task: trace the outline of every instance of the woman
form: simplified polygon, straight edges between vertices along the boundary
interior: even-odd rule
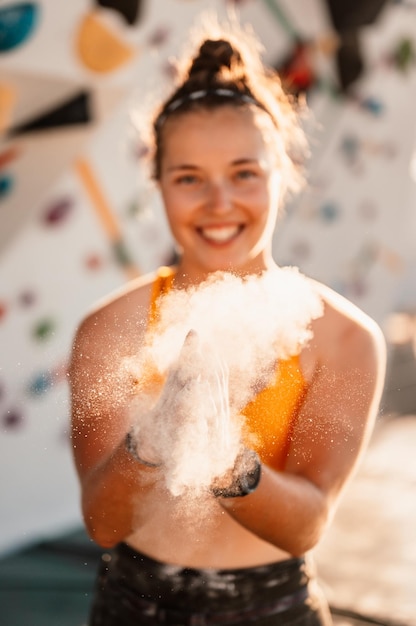
[[[149,359],[153,340],[159,334],[164,302],[172,315],[164,330],[193,310],[199,284],[214,288],[204,318],[215,318],[214,305],[223,292],[214,290],[224,278],[256,293],[253,281],[280,275],[271,253],[271,239],[283,193],[296,179],[298,154],[293,155],[293,145],[303,143],[296,116],[275,75],[264,69],[253,50],[243,53],[242,41],[229,38],[204,41],[186,69],[182,83],[158,111],[154,123],[154,173],[179,252],[178,264],[135,281],[90,313],[77,331],[70,370],[74,454],[82,490],[82,507],[88,533],[99,545],[112,549],[103,559],[90,625],[165,624],[330,624],[329,611],[316,586],[310,553],[322,536],[333,515],[341,493],[367,443],[376,416],[384,379],[385,351],[382,335],[375,323],[345,299],[324,286],[304,278],[299,288],[306,299],[319,299],[319,306],[302,323],[303,339],[294,341],[284,356],[273,336],[267,343],[276,352],[256,361],[251,353],[246,366],[244,349],[256,344],[247,339],[245,328],[260,333],[262,324],[247,324],[247,311],[255,305],[256,295],[233,309],[233,320],[224,324],[218,350],[196,330],[179,339],[183,347],[165,369]],[[220,353],[228,334],[236,337],[231,364]],[[181,312],[172,314],[169,295],[176,295],[182,303]],[[282,298],[267,319],[272,323],[289,297]],[[246,370],[251,370],[248,384],[236,385]],[[184,430],[191,430],[191,441],[179,443]],[[191,473],[184,470],[183,462],[192,457]],[[207,453],[213,456],[212,467],[207,469]],[[131,363],[141,363],[133,376]],[[290,319],[282,334],[289,335]],[[303,307],[293,308],[295,318]]]

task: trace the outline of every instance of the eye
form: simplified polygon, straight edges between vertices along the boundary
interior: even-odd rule
[[[181,185],[185,185],[185,186],[189,185],[193,185],[197,183],[198,179],[196,175],[192,174],[185,174],[176,178],[175,183]]]
[[[249,169],[245,168],[245,169],[238,170],[235,175],[235,177],[239,180],[248,180],[257,177],[257,172],[253,169]]]

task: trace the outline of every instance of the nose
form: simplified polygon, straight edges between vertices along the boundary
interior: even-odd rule
[[[213,212],[220,214],[227,213],[232,207],[232,193],[225,181],[211,181],[208,187],[207,200],[207,207]]]

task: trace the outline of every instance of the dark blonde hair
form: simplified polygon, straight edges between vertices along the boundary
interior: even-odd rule
[[[256,106],[268,114],[276,127],[276,148],[282,173],[283,184],[286,190],[297,190],[303,181],[302,170],[307,146],[300,120],[298,104],[284,91],[278,74],[272,69],[262,63],[259,51],[247,37],[242,41],[240,32],[237,43],[227,32],[227,36],[205,39],[200,43],[196,53],[178,72],[176,88],[158,109],[153,119],[153,176],[157,181],[160,177],[164,127],[167,121],[191,111],[200,110],[212,110],[225,105],[239,107]]]

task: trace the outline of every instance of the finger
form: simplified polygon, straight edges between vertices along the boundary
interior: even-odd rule
[[[229,371],[226,362],[217,354],[213,353],[211,356],[211,371],[209,377],[211,383],[218,391],[219,396],[222,402],[225,402],[228,407],[229,391]]]
[[[190,329],[187,334],[183,343],[182,347],[181,352],[196,351],[200,350],[201,343],[199,335],[195,329]]]
[[[191,342],[195,340],[199,340],[199,336],[196,330],[194,329],[190,329],[187,334],[185,340],[185,342]]]
[[[181,348],[177,358],[167,370],[166,385],[180,388],[189,383],[193,376],[198,374],[198,368],[194,367],[195,356],[199,349],[200,343],[198,334],[194,330],[190,330],[187,334]]]

